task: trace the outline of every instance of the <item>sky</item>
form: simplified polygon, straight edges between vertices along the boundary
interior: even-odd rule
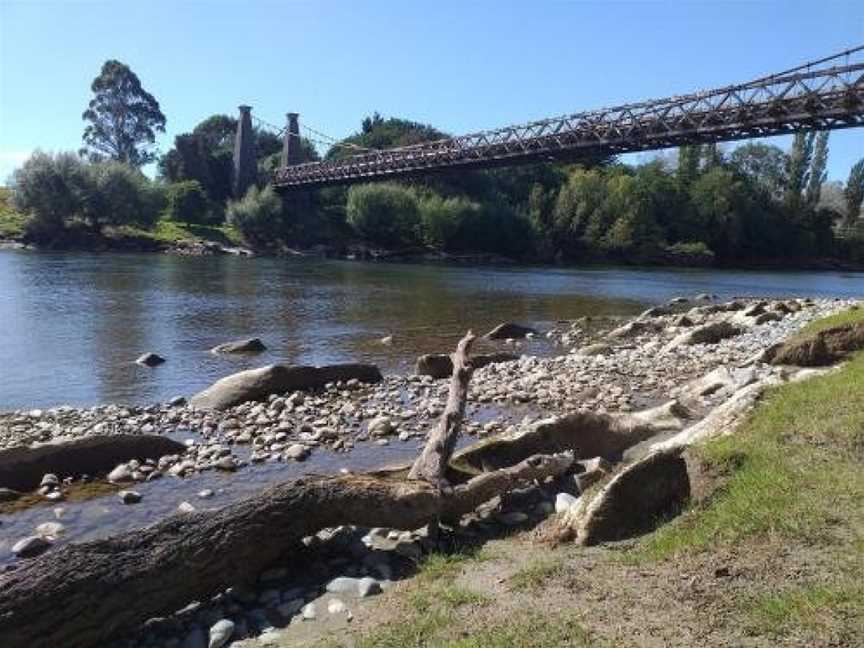
[[[90,85],[105,60],[115,58],[129,65],[159,102],[167,120],[166,133],[157,137],[160,152],[169,150],[175,136],[215,113],[236,114],[238,104],[250,104],[256,117],[282,126],[287,111],[299,111],[301,123],[338,138],[357,130],[363,117],[375,111],[431,124],[444,131],[458,134],[631,101],[679,94],[749,80],[864,43],[864,0],[661,2],[569,2],[546,0],[349,0],[333,1],[191,0],[0,0],[0,184],[34,150],[78,150],[84,125],[80,116],[91,97]],[[845,179],[852,164],[864,154],[864,128],[831,133],[828,179]]]

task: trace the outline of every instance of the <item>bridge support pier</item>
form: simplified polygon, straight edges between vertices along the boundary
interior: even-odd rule
[[[303,159],[299,129],[299,113],[290,112],[286,114],[287,122],[283,139],[283,145],[281,159],[281,166],[293,166],[302,163]]]
[[[257,176],[257,166],[255,152],[254,132],[252,127],[250,106],[243,105],[239,107],[239,115],[235,139],[233,159],[232,193],[236,200],[243,197],[250,186],[256,182]]]

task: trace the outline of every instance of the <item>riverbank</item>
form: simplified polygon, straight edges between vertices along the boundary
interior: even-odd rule
[[[739,387],[784,371],[759,362],[762,351],[823,316],[850,306],[851,302],[824,300],[751,301],[673,305],[653,309],[621,327],[614,323],[586,334],[586,321],[574,321],[544,332],[561,344],[564,355],[548,358],[524,357],[515,362],[492,365],[476,371],[469,398],[467,432],[479,437],[502,431],[512,434],[536,422],[539,417],[574,411],[628,413],[676,398],[681,406],[671,418],[683,418],[682,425],[690,425]],[[184,456],[167,461],[125,466],[125,482],[140,480],[134,487],[143,497],[143,507],[156,495],[147,490],[158,472],[190,482],[211,471],[226,471],[228,484],[256,468],[251,456],[257,453],[267,465],[291,465],[317,454],[348,451],[364,437],[380,448],[420,441],[440,409],[447,385],[425,377],[391,376],[378,385],[343,384],[310,395],[294,392],[269,399],[266,403],[242,405],[222,412],[198,412],[179,405],[128,409],[109,408],[52,410],[6,414],[0,424],[20,439],[58,439],[61,434],[161,433],[192,440]],[[284,606],[282,622],[253,612],[268,609],[254,600],[246,616],[239,615],[245,632],[295,620],[280,639],[274,631],[260,642],[287,640],[292,646],[310,630],[319,640],[329,621],[345,622],[345,603],[341,613],[325,613],[320,609],[331,604],[316,594],[310,600],[304,588],[303,594],[279,595],[278,606]],[[399,561],[409,555],[419,557],[419,536],[397,534],[389,542],[405,546],[396,553],[402,558],[360,568],[336,556],[319,570],[325,577],[370,574],[386,583],[407,566]],[[491,507],[485,526],[497,519],[505,529],[546,518],[549,504],[541,502],[526,509],[524,502],[508,510]],[[520,559],[513,574],[516,590],[527,592],[559,571],[556,564]],[[218,604],[171,621],[173,638],[214,623],[226,613]],[[79,504],[61,499],[52,503],[61,529],[56,540],[73,531],[87,506],[99,506],[99,500]],[[222,506],[231,495],[212,491],[186,507]],[[569,618],[557,631],[544,624],[553,637],[568,637],[575,621]],[[418,622],[431,639],[444,629],[422,617]],[[531,630],[531,619],[522,614],[519,629],[503,630],[503,636]],[[377,633],[360,645],[390,645],[388,635]],[[319,623],[309,623],[308,601],[317,602]],[[386,605],[413,600],[389,593]],[[458,585],[443,600],[464,598]],[[359,603],[347,603],[355,613],[367,609]],[[287,572],[284,587],[297,587]],[[496,564],[494,571],[507,575],[509,569]],[[458,557],[443,564],[462,567]],[[456,603],[455,608],[473,607],[473,602]],[[712,338],[693,334],[713,330]],[[736,328],[716,327],[724,321]],[[69,484],[45,492],[64,491]],[[452,578],[434,587],[454,584]],[[550,559],[557,562],[559,552],[552,552]],[[442,572],[456,573],[449,565]]]

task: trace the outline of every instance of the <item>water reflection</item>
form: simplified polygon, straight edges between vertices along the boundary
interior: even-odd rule
[[[269,362],[321,363],[357,360],[377,363],[386,371],[406,371],[420,353],[449,350],[468,327],[482,333],[503,321],[516,321],[546,328],[558,320],[598,314],[629,314],[678,294],[716,293],[721,296],[758,295],[864,296],[864,276],[860,273],[800,273],[630,269],[478,268],[226,257],[192,258],[163,255],[57,254],[4,251],[0,253],[0,355],[0,409],[108,402],[146,403],[196,391],[227,373]],[[206,351],[213,346],[235,338],[261,336],[269,350],[258,357],[215,357]],[[151,371],[134,365],[133,359],[147,350],[165,356],[169,362]],[[394,346],[380,345],[379,338],[394,334]]]

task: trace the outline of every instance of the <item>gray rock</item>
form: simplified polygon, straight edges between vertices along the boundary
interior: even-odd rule
[[[387,416],[378,416],[370,421],[367,428],[369,433],[373,436],[385,436],[393,432],[393,426],[391,418]]]
[[[198,492],[198,497],[203,499],[207,499],[213,497],[215,492],[211,489],[204,489]]]
[[[132,470],[125,464],[120,464],[113,469],[107,476],[108,481],[114,483],[127,482],[132,481]]]
[[[23,558],[28,558],[37,556],[47,550],[51,545],[50,541],[38,535],[34,535],[22,539],[15,543],[12,548],[12,552],[17,556]]]
[[[327,609],[329,614],[337,614],[345,612],[347,608],[343,601],[337,598],[332,598],[328,603]]]
[[[566,511],[576,504],[578,498],[569,493],[561,492],[556,495],[555,508],[555,513],[562,513]]]
[[[209,637],[208,648],[221,648],[227,644],[234,632],[235,628],[234,622],[228,619],[221,619],[212,626],[209,631]]]
[[[537,334],[537,330],[528,327],[513,323],[502,323],[494,328],[484,336],[491,340],[514,339],[519,339],[524,338],[529,334]]]
[[[364,598],[382,593],[381,585],[376,579],[369,577],[360,578],[357,584],[357,592],[360,597]]]
[[[45,538],[55,538],[62,534],[65,530],[64,524],[52,521],[39,524],[36,528],[37,534]]]
[[[302,444],[297,443],[289,446],[284,452],[284,456],[288,459],[299,461],[303,461],[308,457],[309,453],[308,447]]]
[[[320,367],[272,365],[241,372],[225,377],[191,398],[190,403],[194,408],[223,410],[248,401],[265,400],[270,394],[280,394],[291,391],[315,389],[323,387],[328,384],[355,379],[365,383],[379,383],[383,378],[378,368],[372,365],[354,364],[343,364]]]
[[[603,356],[610,355],[615,352],[612,347],[606,344],[600,343],[594,343],[578,349],[577,353],[584,356],[597,356],[601,355]]]
[[[118,496],[124,504],[134,504],[138,503],[142,500],[142,496],[139,492],[131,490],[122,490],[118,492]]]
[[[48,473],[43,476],[39,486],[58,486],[60,483],[60,481],[56,474]]]
[[[266,347],[259,338],[250,338],[224,343],[212,348],[211,352],[217,354],[246,353],[244,354],[255,353],[259,353],[265,351]]]
[[[302,608],[302,616],[304,620],[313,620],[317,618],[317,609],[314,603],[309,603]]]
[[[135,363],[144,366],[150,367],[154,367],[159,365],[165,362],[166,360],[157,354],[149,352],[138,357],[135,361]]]

